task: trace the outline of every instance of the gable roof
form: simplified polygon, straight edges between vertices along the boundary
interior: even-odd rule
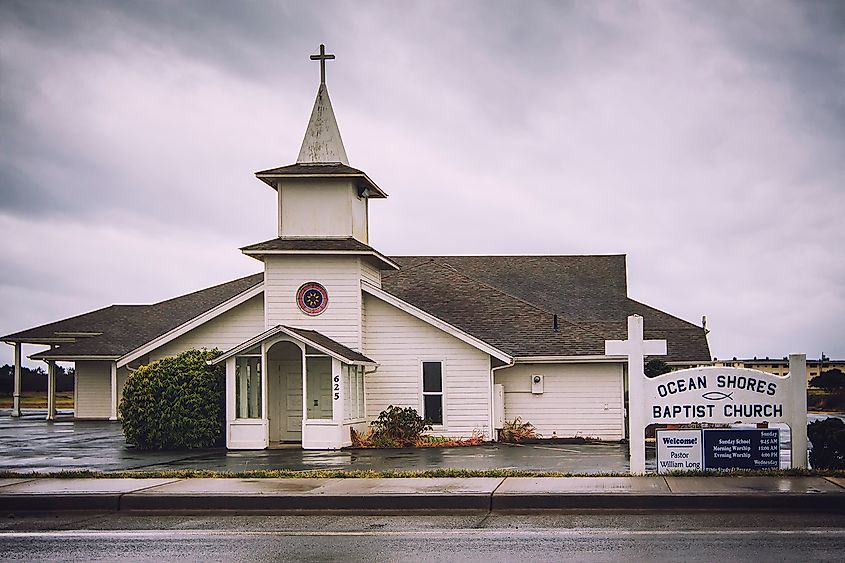
[[[604,340],[626,338],[627,316],[635,313],[644,317],[647,338],[665,338],[668,342],[668,360],[710,361],[710,354],[703,328],[628,298],[624,255],[605,256],[415,256],[391,257],[402,267],[399,271],[382,273],[382,286],[384,290],[501,350],[516,357],[604,356]],[[553,330],[555,315],[558,320],[558,331]]]
[[[233,356],[259,345],[266,340],[278,334],[285,334],[348,364],[377,366],[378,364],[366,356],[349,348],[342,344],[316,331],[282,325],[277,325],[236,346],[208,363],[213,365],[220,363]]]
[[[188,322],[263,282],[263,272],[150,305],[115,305],[2,337],[2,341],[34,343],[59,343],[57,348],[32,355],[33,359],[97,358],[116,359]],[[95,332],[99,335],[79,338],[72,342],[60,338],[60,333]]]

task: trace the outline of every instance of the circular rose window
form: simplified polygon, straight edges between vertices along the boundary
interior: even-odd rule
[[[309,315],[317,315],[321,313],[325,310],[328,303],[328,295],[326,290],[321,284],[314,282],[309,282],[302,285],[297,292],[297,305],[303,312]]]

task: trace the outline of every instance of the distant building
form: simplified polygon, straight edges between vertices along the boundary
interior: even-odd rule
[[[780,359],[766,358],[739,359],[735,357],[731,359],[722,359],[714,358],[712,362],[700,363],[678,362],[667,362],[673,367],[677,369],[710,365],[710,366],[744,368],[753,369],[777,375],[787,375],[789,371],[789,362],[787,357]],[[821,359],[807,359],[807,374],[808,382],[822,372],[837,368],[845,373],[845,360],[832,360],[825,357]]]

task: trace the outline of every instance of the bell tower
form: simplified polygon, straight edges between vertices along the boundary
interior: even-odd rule
[[[264,298],[265,324],[268,329],[280,325],[316,331],[354,350],[363,349],[363,311],[362,283],[381,286],[381,271],[399,269],[398,265],[368,245],[368,200],[388,197],[365,173],[349,165],[325,82],[325,62],[334,58],[321,44],[319,54],[310,56],[321,64],[321,81],[296,163],[255,173],[257,177],[277,191],[278,237],[241,248],[242,253],[264,262]],[[319,296],[313,307],[301,298],[309,292]]]
[[[258,172],[256,176],[277,191],[278,213],[278,236],[282,238],[353,238],[368,245],[368,202],[370,198],[383,198],[388,197],[365,173],[350,166],[337,123],[325,81],[325,62],[336,57],[325,53],[325,45],[320,45],[320,54],[311,55],[311,60],[320,60],[321,80],[297,160],[295,164]]]

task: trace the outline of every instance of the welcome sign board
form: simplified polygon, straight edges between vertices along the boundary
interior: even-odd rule
[[[689,429],[675,430],[660,429],[656,431],[656,464],[658,473],[716,469],[777,469],[779,465],[779,446],[780,440],[779,429]]]

